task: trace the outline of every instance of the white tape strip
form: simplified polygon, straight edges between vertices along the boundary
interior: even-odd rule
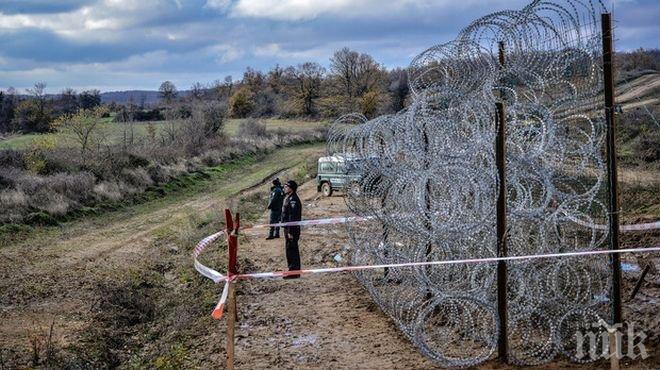
[[[655,221],[655,222],[636,224],[620,225],[619,229],[621,232],[649,230],[660,229],[660,221]],[[582,226],[589,228],[593,228],[599,230],[608,230],[610,226],[601,224],[595,224],[590,222],[586,222],[575,218],[570,216],[569,220]]]
[[[660,220],[655,222],[639,224],[621,225],[619,229],[623,232],[628,231],[636,231],[647,230],[660,229]]]
[[[529,255],[501,257],[497,257],[470,259],[452,260],[400,263],[396,264],[368,265],[352,266],[332,268],[311,269],[287,271],[262,272],[256,273],[240,274],[235,276],[236,280],[259,279],[264,279],[294,275],[328,273],[353,271],[374,269],[395,268],[458,264],[471,263],[489,263],[501,261],[510,261],[536,259],[568,257],[624,253],[647,253],[660,251],[660,246],[655,247],[639,248],[632,248],[615,250],[597,250],[573,252]]]
[[[265,224],[256,225],[244,228],[243,230],[255,229],[275,227],[302,226],[336,224],[351,222],[361,222],[378,218],[376,216],[360,217],[355,217],[342,217],[322,219],[307,220],[281,223]],[[620,225],[620,232],[660,229],[660,221],[656,221],[654,222],[638,224]],[[573,222],[586,227],[601,230],[607,230],[609,225],[597,224],[583,221],[573,217],[569,217],[568,219]]]
[[[373,215],[368,217],[343,217],[320,219],[297,221],[280,223],[268,224],[255,225],[250,227],[244,228],[244,230],[253,229],[275,227],[304,226],[311,225],[320,225],[335,224],[351,222],[359,222],[368,220],[376,218]]]

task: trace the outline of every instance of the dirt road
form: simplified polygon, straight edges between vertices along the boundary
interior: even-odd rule
[[[248,369],[287,368],[353,368],[376,369],[405,368],[434,368],[433,364],[417,352],[412,345],[377,307],[366,292],[350,274],[332,274],[289,280],[249,281],[240,283],[240,291],[244,294],[238,298],[240,318],[236,351],[237,368]],[[346,241],[342,227],[328,226],[303,229],[300,245],[303,267],[321,267],[338,266],[333,257],[341,253]],[[264,234],[249,230],[241,241],[239,256],[243,256],[244,269],[252,271],[269,271],[286,269],[286,259],[284,254],[283,239],[264,241]],[[303,206],[304,218],[320,218],[346,215],[346,210],[343,198],[338,196],[323,198],[318,195],[315,184],[308,182],[299,191]],[[259,221],[267,222],[266,214]]]
[[[202,194],[175,196],[88,220],[80,221],[37,233],[27,241],[0,248],[0,365],[11,368],[37,366],[127,367],[140,366],[201,368],[224,366],[224,322],[213,321],[209,315],[219,288],[198,276],[192,267],[189,253],[197,240],[206,233],[219,227],[220,211],[229,204],[236,206],[236,200],[226,198],[248,188],[250,193],[267,191],[267,184],[255,187],[265,176],[286,165],[293,166],[283,177],[290,175],[308,158],[320,154],[321,146],[309,146],[302,149],[282,149],[236,173],[228,173],[226,179],[212,183]],[[392,368],[396,367],[427,368],[433,365],[416,351],[371,301],[368,295],[351,275],[335,275],[290,281],[244,282],[239,289],[240,326],[237,333],[237,368]],[[261,235],[242,237],[239,259],[244,270],[261,271],[285,268],[283,240],[265,241]],[[301,248],[304,267],[334,265],[332,257],[343,244],[339,230],[307,230],[302,233]],[[305,219],[346,213],[342,197],[318,199],[314,185],[310,182],[301,187]],[[222,246],[216,246],[209,255],[221,265],[226,253]]]
[[[263,199],[269,186],[263,180],[275,172],[282,178],[299,175],[306,162],[323,151],[320,145],[279,150],[244,168],[229,172],[219,180],[212,182],[201,192],[171,196],[139,206],[37,233],[25,242],[0,248],[0,369],[36,367],[67,368],[224,368],[226,320],[215,321],[209,317],[221,288],[197,274],[192,266],[190,254],[197,240],[223,227],[220,223],[222,209],[229,206],[251,216],[251,222],[266,222]],[[333,274],[290,280],[242,281],[238,289],[239,324],[237,330],[236,369],[311,369],[342,368],[385,369],[405,368],[418,369],[435,368],[434,364],[421,355],[372,301],[367,293],[350,274]],[[264,231],[258,232],[248,230],[240,237],[239,256],[240,270],[246,272],[280,270],[286,268],[282,238],[266,242]],[[347,241],[341,227],[304,228],[301,240],[302,267],[336,266],[335,258]],[[324,199],[318,196],[313,182],[308,182],[299,189],[306,219],[346,215],[344,200],[339,195]],[[204,255],[205,261],[222,272],[226,259],[226,248],[216,243]],[[508,368],[491,361],[484,368]],[[553,367],[576,366],[563,362]]]

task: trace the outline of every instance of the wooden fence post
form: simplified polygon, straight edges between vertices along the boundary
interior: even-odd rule
[[[496,104],[496,120],[497,128],[495,148],[496,161],[499,183],[499,190],[496,207],[497,219],[496,223],[497,237],[497,257],[506,257],[508,253],[506,224],[507,216],[506,164],[506,116],[505,107],[503,101]],[[497,306],[499,323],[498,354],[501,361],[507,364],[508,360],[508,342],[507,287],[507,265],[505,261],[498,261],[497,266]],[[498,42],[500,68],[504,68],[504,42]],[[504,97],[503,91],[500,97]]]
[[[611,250],[619,250],[619,208],[617,162],[616,153],[616,129],[614,113],[614,95],[613,50],[611,18],[611,14],[606,13],[602,15],[603,66],[604,80],[605,114],[607,129],[607,165],[609,192],[609,232],[610,236],[609,241],[609,246]],[[622,323],[621,292],[621,272],[620,255],[617,253],[611,253],[612,275],[612,318],[613,324],[617,324]]]
[[[229,282],[227,322],[227,370],[233,370],[234,366],[235,325],[237,321],[236,283],[230,280]],[[228,236],[228,276],[230,279],[238,273],[237,268],[238,233],[240,225],[240,216],[237,212],[236,219],[232,220],[231,210],[225,209],[226,228]]]

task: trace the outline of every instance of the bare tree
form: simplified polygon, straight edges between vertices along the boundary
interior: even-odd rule
[[[40,114],[44,114],[43,113],[45,109],[46,98],[45,89],[47,85],[45,82],[37,82],[32,89],[25,89],[29,94],[33,96],[38,105]]]
[[[104,107],[98,107],[91,109],[80,109],[76,114],[67,114],[60,117],[55,121],[55,125],[61,129],[64,133],[73,139],[80,149],[80,155],[81,163],[84,165],[88,156],[88,151],[92,148],[95,143],[99,145],[105,139],[102,135],[102,125],[103,123],[102,116],[108,112]]]
[[[159,92],[161,97],[168,105],[171,104],[172,100],[177,96],[178,92],[176,86],[170,81],[166,81],[161,84],[159,88]]]
[[[262,87],[264,83],[265,78],[262,72],[254,69],[248,66],[243,75],[242,84],[244,86],[248,86],[253,93],[258,92]]]
[[[335,52],[330,61],[330,70],[334,77],[337,81],[342,91],[343,95],[350,99],[350,98],[354,97],[355,87],[356,81],[357,65],[359,57],[359,53],[352,51],[346,47]]]
[[[204,94],[204,86],[199,82],[195,82],[191,87],[191,95],[193,99],[198,100],[202,98]]]
[[[223,80],[215,80],[212,85],[211,88],[217,100],[225,99],[229,99],[233,92],[234,83],[231,75],[227,75]]]
[[[62,113],[68,114],[75,113],[78,107],[78,99],[77,94],[75,90],[71,88],[66,88],[60,93],[59,102],[59,108]]]
[[[311,62],[307,62],[294,68],[289,68],[287,71],[291,79],[295,81],[294,88],[294,95],[296,103],[302,114],[311,116],[316,114],[316,99],[320,97],[322,80],[325,73],[325,69],[317,63]]]
[[[286,70],[282,68],[277,64],[272,70],[268,72],[267,79],[267,84],[270,89],[276,94],[280,93],[284,84],[284,81]]]
[[[226,95],[228,99],[232,94],[232,89],[234,84],[231,75],[227,75],[229,76],[225,76],[224,81],[224,86],[226,90]]]
[[[381,86],[385,76],[383,68],[368,54],[362,54],[351,50],[345,47],[335,52],[330,61],[330,68],[331,76],[335,82],[337,93],[343,97],[348,110],[354,110],[358,98],[371,91],[378,91],[383,90]]]

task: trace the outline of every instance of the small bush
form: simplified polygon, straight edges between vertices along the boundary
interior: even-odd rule
[[[67,173],[72,172],[76,172],[78,168],[75,162],[71,161],[74,156],[71,149],[56,149],[58,150],[51,151],[45,156],[46,166],[43,172],[44,174]]]
[[[21,172],[19,169],[11,167],[0,167],[0,188],[10,188],[15,187],[16,179],[20,176]]]
[[[136,154],[130,153],[128,156],[128,165],[133,168],[142,167],[147,167],[150,163],[150,161],[146,158]]]
[[[147,167],[147,171],[149,176],[156,184],[160,184],[168,182],[171,178],[170,174],[168,170],[165,166],[158,164]]]
[[[2,149],[4,150],[0,150],[0,168],[5,167],[20,168],[24,168],[24,156],[23,152],[16,150]]]
[[[219,151],[215,150],[210,150],[212,151],[205,152],[201,157],[201,161],[205,166],[209,167],[213,167],[219,165],[222,161],[222,155]]]
[[[269,137],[266,126],[265,124],[261,123],[254,119],[248,119],[242,122],[241,122],[238,128],[237,136],[240,138],[242,137],[265,138]]]
[[[645,135],[640,135],[637,140],[632,146],[634,153],[638,156],[641,161],[648,163],[657,163],[660,159],[660,130],[655,129],[649,132]]]
[[[92,198],[92,192],[95,182],[95,177],[90,173],[86,172],[82,172],[77,174],[73,174],[59,173],[48,177],[48,186],[52,191],[63,195],[68,198],[77,202],[84,202]]]
[[[119,187],[116,183],[112,182],[102,182],[94,186],[94,193],[103,200],[107,200],[116,201],[120,200],[122,198],[122,194]]]
[[[71,205],[69,200],[63,194],[55,193],[46,187],[42,187],[34,194],[29,199],[29,205],[34,208],[47,213],[48,215],[61,216],[67,213]]]
[[[45,171],[47,163],[44,157],[43,153],[36,151],[30,151],[24,156],[25,162],[25,167],[30,171],[37,174],[41,174]]]
[[[122,170],[121,175],[122,178],[132,185],[139,188],[145,188],[153,184],[153,180],[144,168],[137,168],[135,169],[126,169]]]
[[[4,191],[0,191],[0,209],[2,209],[2,213],[0,213],[0,222],[18,222],[22,220],[22,216],[28,206],[28,197],[20,190],[6,190]]]
[[[36,212],[27,215],[24,221],[26,224],[30,225],[49,226],[53,226],[58,224],[56,220],[51,216],[46,213],[42,212]]]

